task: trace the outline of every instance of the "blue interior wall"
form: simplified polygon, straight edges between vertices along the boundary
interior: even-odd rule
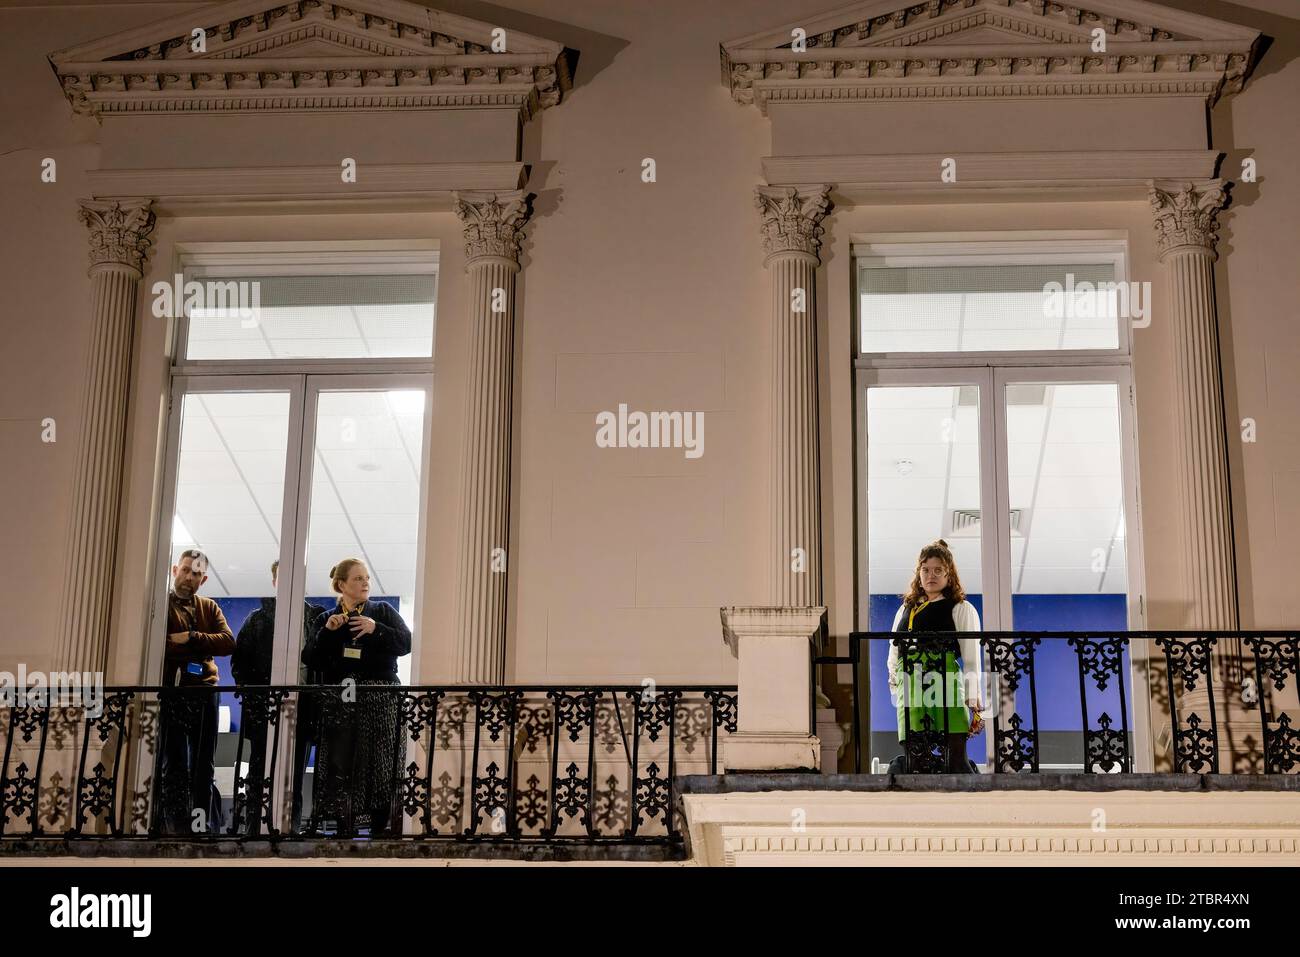
[[[1127,597],[1123,594],[1063,595],[1017,595],[1012,598],[1013,622],[1016,631],[1127,631]],[[1037,705],[1040,730],[1080,731],[1083,726],[1077,653],[1064,639],[1048,639],[1036,651]],[[888,639],[871,641],[871,730],[886,731],[897,728],[897,712],[890,701],[886,673]],[[1119,688],[1113,681],[1105,692],[1099,692],[1088,682],[1088,709],[1093,727],[1103,711],[1113,717],[1117,728],[1121,723]],[[871,595],[870,608],[870,631],[889,632],[901,600],[895,595]],[[1023,684],[1017,696],[1017,709],[1027,720],[1030,714],[1029,686]],[[971,754],[984,754],[983,734],[971,741]],[[968,595],[967,597],[983,619],[982,595]],[[1127,651],[1123,665],[1126,682],[1130,671]]]

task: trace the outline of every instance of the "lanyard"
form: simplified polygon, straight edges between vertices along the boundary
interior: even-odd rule
[[[908,620],[908,632],[912,631],[913,622],[917,614],[931,602],[928,600],[923,601],[910,612]]]
[[[360,614],[364,608],[366,603],[365,601],[359,602],[354,608],[349,609],[345,601],[340,597],[339,604],[345,615],[350,616],[354,614]]]

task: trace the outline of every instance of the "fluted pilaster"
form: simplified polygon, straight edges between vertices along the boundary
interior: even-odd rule
[[[769,563],[769,592],[774,606],[809,607],[822,604],[816,324],[815,290],[822,220],[828,208],[828,186],[807,187],[758,187],[756,194],[769,273],[772,332],[770,486],[772,524]]]
[[[102,671],[106,668],[115,565],[136,296],[155,221],[150,202],[123,203],[83,201],[79,218],[89,229],[92,331],[85,373],[65,567],[63,599],[55,660],[56,669]]]
[[[505,636],[508,557],[514,307],[514,284],[523,226],[529,211],[522,191],[503,194],[458,193],[455,208],[464,225],[470,292],[470,336],[465,423],[465,447],[462,462],[455,681],[488,684],[503,683],[505,676]]]
[[[1175,400],[1178,462],[1184,490],[1183,509],[1184,566],[1191,607],[1185,626],[1217,630],[1237,629],[1239,618],[1217,312],[1213,276],[1218,211],[1226,204],[1226,194],[1222,180],[1203,183],[1158,183],[1150,191],[1160,257],[1167,267],[1176,372]]]

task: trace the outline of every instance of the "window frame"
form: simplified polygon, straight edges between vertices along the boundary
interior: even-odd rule
[[[869,621],[870,581],[867,406],[868,389],[881,386],[978,385],[980,389],[980,459],[981,509],[993,507],[997,515],[1010,508],[1005,427],[1005,385],[1017,381],[1069,381],[1076,379],[1114,381],[1120,393],[1120,431],[1126,534],[1128,628],[1139,631],[1146,627],[1143,543],[1136,396],[1132,366],[1133,322],[1119,320],[1119,348],[1102,350],[1063,350],[876,353],[863,352],[858,274],[861,259],[872,259],[884,267],[902,265],[1011,265],[1035,262],[1060,262],[1062,256],[1081,257],[1076,262],[1114,262],[1116,283],[1130,278],[1128,233],[1121,230],[1063,230],[986,233],[915,233],[855,234],[851,244],[850,273],[855,502],[855,589],[853,609],[856,630],[864,629]],[[986,600],[981,630],[988,630],[987,619],[1010,622],[1010,543],[999,521],[991,531],[992,543],[982,543],[981,566],[985,596],[996,583],[1000,601],[995,609]],[[1151,716],[1142,704],[1153,693],[1143,647],[1130,648],[1135,770],[1148,772],[1155,765]]]
[[[305,526],[298,528],[304,486],[309,496],[312,461],[304,459],[309,424],[314,437],[315,403],[322,383],[346,383],[362,390],[379,381],[427,390],[422,442],[419,541],[417,553],[417,577],[423,579],[426,553],[438,305],[440,256],[437,240],[402,239],[396,240],[294,241],[221,241],[176,243],[172,259],[172,276],[264,275],[351,274],[432,273],[435,277],[434,341],[431,356],[321,359],[185,359],[189,319],[183,312],[172,321],[166,408],[162,432],[164,444],[157,499],[160,507],[153,564],[145,596],[148,624],[141,673],[155,684],[161,680],[169,570],[173,559],[171,538],[178,478],[183,400],[191,392],[249,391],[290,392],[289,428],[281,534],[281,561],[284,568],[287,550],[292,574],[281,576],[276,592],[280,603],[304,588],[295,563],[305,552]],[[273,681],[296,679],[296,672],[284,660],[292,617],[301,611],[291,604],[291,616],[279,616],[276,626]],[[423,601],[417,603],[416,634],[423,634],[427,610]],[[411,675],[419,674],[419,643],[412,648]]]
[[[1085,364],[1127,363],[1132,354],[1132,322],[1118,319],[1118,346],[1113,349],[964,351],[960,352],[864,352],[859,275],[862,268],[885,268],[964,265],[973,266],[1031,265],[1061,263],[1063,256],[1079,264],[1113,264],[1116,282],[1128,282],[1128,244],[1126,234],[1107,232],[1052,238],[999,238],[944,240],[925,235],[910,240],[904,237],[858,237],[851,245],[851,294],[852,338],[856,368],[879,368],[957,366]]]
[[[435,241],[405,240],[374,240],[362,241],[280,242],[210,242],[177,244],[173,274],[182,276],[182,282],[202,278],[216,279],[239,276],[423,274],[434,275],[434,325],[430,357],[376,357],[232,359],[188,359],[189,316],[182,310],[175,318],[171,348],[171,374],[189,376],[212,374],[338,374],[384,372],[432,373],[436,354],[438,299],[441,285],[439,248]]]

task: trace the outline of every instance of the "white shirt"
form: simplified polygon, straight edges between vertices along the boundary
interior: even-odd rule
[[[982,671],[979,638],[963,638],[958,639],[963,668],[965,687],[969,689],[982,689]],[[952,615],[955,628],[957,632],[978,632],[980,628],[979,614],[970,602],[965,600],[953,606]],[[889,686],[896,698],[899,690],[897,669],[899,657],[898,647],[891,640],[887,667]],[[897,631],[907,612],[906,605],[900,607],[895,617],[891,631]],[[982,701],[978,694],[967,698],[967,706],[976,710],[983,710]]]

